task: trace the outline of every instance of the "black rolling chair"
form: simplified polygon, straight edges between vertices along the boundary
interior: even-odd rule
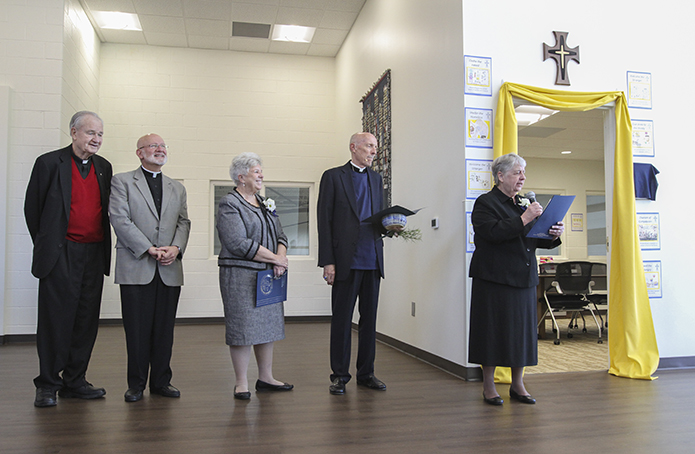
[[[598,328],[598,343],[603,343],[602,336],[603,322],[599,323],[591,306],[595,304],[588,298],[592,288],[591,271],[592,263],[588,262],[575,261],[555,264],[555,278],[549,287],[544,290],[544,299],[546,303],[546,310],[539,323],[544,322],[546,314],[550,314],[553,322],[553,330],[556,334],[555,345],[560,344],[560,331],[554,313],[562,311],[572,314],[569,321],[567,337],[572,338],[571,328],[578,328],[577,319],[581,316],[583,323],[583,331],[586,332],[586,325],[583,313],[589,310]]]

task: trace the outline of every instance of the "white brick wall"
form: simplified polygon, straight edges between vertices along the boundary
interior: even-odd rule
[[[35,0],[31,2],[10,0],[4,0],[0,11],[0,84],[9,88],[9,106],[3,106],[9,113],[9,139],[6,176],[7,200],[6,223],[0,224],[0,236],[5,242],[5,261],[6,267],[4,297],[0,307],[4,314],[4,320],[0,327],[0,334],[26,334],[35,332],[36,318],[36,298],[37,280],[30,275],[31,241],[25,226],[22,210],[25,190],[34,160],[39,154],[57,148],[61,140],[61,67],[63,32],[63,0]]]
[[[228,168],[233,157],[244,151],[256,151],[263,159],[266,182],[309,182],[317,190],[322,171],[349,160],[348,143],[337,143],[335,135],[335,59],[326,58],[114,44],[104,44],[101,48],[100,77],[100,110],[105,122],[105,140],[101,153],[113,163],[115,172],[129,171],[140,164],[134,152],[137,139],[150,131],[160,134],[170,146],[170,159],[164,170],[166,174],[183,182],[187,188],[189,213],[192,223],[191,237],[184,261],[185,280],[178,312],[179,317],[222,317],[216,258],[211,255],[212,215],[217,207],[212,207],[211,181],[229,181]],[[329,292],[316,265],[316,224],[311,226],[312,241],[311,255],[305,258],[293,257],[290,262],[289,299],[285,307],[288,315],[330,315]],[[112,278],[108,278],[102,308],[102,317],[120,317],[120,301]],[[355,99],[355,110],[361,107]]]

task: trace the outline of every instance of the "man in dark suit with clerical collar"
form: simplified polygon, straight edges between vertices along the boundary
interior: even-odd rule
[[[352,316],[356,302],[359,296],[359,335],[357,365],[357,384],[371,389],[386,390],[386,385],[374,376],[377,307],[380,281],[383,276],[383,241],[378,227],[364,220],[383,209],[383,185],[381,176],[370,169],[378,147],[376,138],[371,133],[357,133],[350,138],[351,161],[342,166],[326,170],[322,176],[318,201],[319,267],[323,267],[323,277],[332,288],[332,308],[330,350],[332,375],[329,390],[331,394],[340,395],[345,394],[345,384],[352,378],[349,372]]]
[[[63,398],[95,399],[105,395],[105,390],[91,385],[85,377],[97,333],[104,276],[109,274],[111,246],[108,206],[112,168],[109,162],[96,154],[102,145],[103,123],[96,113],[87,111],[76,112],[69,123],[72,144],[62,149],[43,154],[36,159],[27,189],[24,208],[26,223],[33,242],[32,274],[39,279],[37,338],[40,373],[34,380],[36,388],[35,407],[56,406],[56,393]]]

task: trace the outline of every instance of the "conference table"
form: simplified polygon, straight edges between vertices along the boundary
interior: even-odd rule
[[[544,290],[550,287],[552,282],[555,278],[555,266],[562,262],[549,262],[539,265],[539,283],[537,287],[537,315],[538,339],[544,339],[546,334],[545,323],[540,323],[545,314],[547,306],[544,299]],[[592,279],[595,283],[594,288],[598,292],[606,292],[607,286],[607,275],[605,274],[592,275]]]

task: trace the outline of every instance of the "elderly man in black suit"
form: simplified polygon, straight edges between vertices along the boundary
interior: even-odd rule
[[[32,274],[39,279],[37,339],[40,373],[34,380],[36,388],[35,407],[56,406],[56,392],[63,398],[95,399],[105,395],[105,390],[91,385],[85,377],[97,333],[104,275],[109,275],[111,243],[108,209],[112,168],[109,162],[96,154],[102,145],[103,123],[95,112],[82,111],[75,113],[70,122],[71,145],[42,155],[37,158],[27,187],[24,210],[26,222],[34,245],[32,267]]]
[[[383,209],[383,185],[381,176],[369,168],[376,154],[378,145],[375,137],[369,133],[355,133],[350,140],[351,161],[342,166],[326,170],[322,176],[318,201],[319,267],[323,267],[323,277],[332,288],[332,309],[330,351],[332,374],[329,390],[331,394],[340,395],[345,394],[345,385],[351,378],[349,371],[352,315],[359,296],[359,337],[357,363],[357,384],[371,389],[386,390],[386,385],[374,376],[377,307],[380,283],[383,274],[383,243],[380,228],[364,220]]]

